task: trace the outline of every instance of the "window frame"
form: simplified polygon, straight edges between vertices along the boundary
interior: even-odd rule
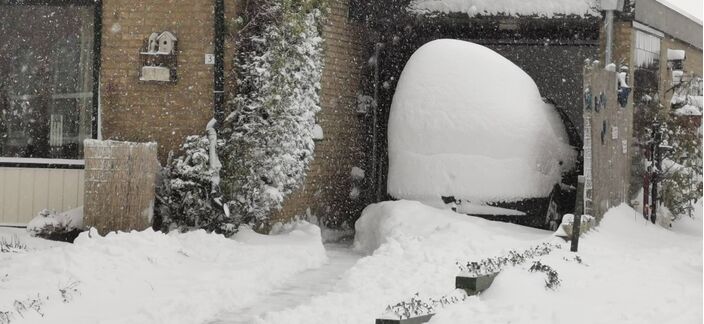
[[[92,84],[91,135],[91,139],[98,139],[100,118],[100,79],[101,57],[102,25],[102,0],[0,0],[0,8],[4,6],[29,6],[33,5],[54,6],[93,6],[93,43]],[[4,157],[0,156],[0,167],[31,168],[76,169],[84,169],[84,158],[70,159],[35,158],[13,157]]]

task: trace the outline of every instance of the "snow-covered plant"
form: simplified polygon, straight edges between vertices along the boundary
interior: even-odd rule
[[[418,293],[417,293],[408,300],[403,301],[393,305],[388,305],[383,316],[383,317],[388,318],[408,319],[410,318],[433,314],[437,310],[456,303],[466,300],[467,296],[465,292],[461,290],[455,290],[453,293],[443,296],[438,299],[429,298],[425,299],[420,297]]]
[[[688,81],[679,83],[669,90],[673,92],[670,109],[661,105],[656,94],[644,96],[640,101],[634,116],[634,136],[638,144],[642,147],[652,148],[654,142],[653,133],[657,130],[653,129],[656,122],[661,136],[661,141],[657,144],[660,148],[661,156],[667,160],[675,162],[652,167],[659,168],[658,177],[662,189],[658,198],[675,216],[691,214],[693,203],[702,197],[702,139],[700,133],[700,128],[688,122],[690,117],[682,117],[674,115],[673,111],[686,105],[701,105],[702,86],[702,78],[694,77]],[[631,193],[636,193],[643,185],[642,180],[644,176],[652,176],[647,167],[652,165],[652,161],[646,161],[640,150],[635,157],[640,163],[635,164]]]
[[[237,95],[231,103],[232,112],[227,118],[221,133],[226,143],[220,154],[223,161],[223,191],[229,200],[230,209],[247,221],[265,221],[272,210],[280,208],[285,197],[302,185],[309,164],[313,158],[314,145],[312,131],[315,124],[315,115],[320,109],[320,83],[323,65],[323,42],[320,31],[324,1],[308,0],[257,0],[248,2],[238,35],[238,53],[236,57]]]
[[[170,229],[179,228],[183,230],[191,228],[200,228],[228,235],[233,233],[236,229],[236,220],[229,218],[214,198],[213,182],[217,177],[210,163],[210,141],[208,136],[188,136],[178,156],[170,155],[166,166],[162,171],[161,180],[157,188],[157,202],[156,211],[164,229]],[[223,144],[220,140],[217,145],[222,146]]]
[[[465,264],[457,263],[457,265],[462,273],[465,275],[476,277],[484,276],[494,274],[500,272],[505,266],[515,266],[523,263],[531,259],[549,254],[555,249],[560,249],[563,247],[558,244],[544,242],[536,246],[525,250],[521,252],[511,250],[504,256],[483,259],[479,261],[470,261]]]
[[[545,283],[547,289],[555,290],[560,286],[561,282],[559,278],[558,273],[551,267],[538,261],[534,261],[529,270],[531,272],[541,272],[545,273],[547,277]]]
[[[26,250],[27,246],[21,242],[17,236],[14,236],[9,240],[3,237],[0,237],[0,253],[17,253]]]
[[[60,214],[53,210],[43,209],[27,225],[26,230],[31,236],[40,237],[46,239],[60,241],[73,242],[78,235],[84,229],[83,224],[83,208],[80,207]]]

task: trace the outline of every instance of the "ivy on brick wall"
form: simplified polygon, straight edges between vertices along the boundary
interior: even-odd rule
[[[302,185],[309,165],[313,158],[314,145],[312,132],[315,114],[320,110],[320,83],[323,66],[323,41],[321,37],[321,21],[325,8],[325,0],[250,0],[243,3],[243,12],[237,34],[235,68],[237,79],[237,96],[229,103],[232,113],[226,118],[220,137],[227,142],[219,154],[223,163],[222,176],[222,188],[233,215],[245,223],[266,221],[273,211],[280,209],[285,197]]]

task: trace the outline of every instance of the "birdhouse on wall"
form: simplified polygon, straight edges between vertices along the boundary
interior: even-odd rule
[[[158,33],[152,33],[149,38],[148,41],[148,47],[147,52],[152,53],[156,53],[158,48],[158,41],[157,39],[159,35]]]
[[[177,39],[175,35],[167,31],[159,33],[154,32],[147,38],[143,49],[140,53],[140,81],[157,82],[168,82],[175,83],[177,80]]]
[[[171,32],[165,31],[157,37],[158,45],[159,50],[157,51],[161,54],[173,54],[175,49],[175,44],[177,40],[175,36]]]

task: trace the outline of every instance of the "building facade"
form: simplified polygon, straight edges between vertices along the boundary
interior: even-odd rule
[[[28,1],[2,0],[0,4],[0,158],[0,225],[24,225],[42,209],[69,210],[83,205],[83,140],[91,138],[110,140],[157,143],[160,162],[165,163],[169,152],[176,151],[187,135],[204,134],[206,125],[214,116],[215,1],[156,0],[144,1],[118,0],[62,0]],[[325,63],[321,99],[322,111],[315,117],[324,130],[324,138],[316,142],[315,158],[303,188],[290,197],[275,219],[307,214],[328,215],[331,222],[359,212],[365,195],[349,195],[359,185],[351,176],[352,168],[365,169],[366,114],[357,113],[357,93],[360,82],[360,66],[363,62],[361,29],[348,19],[349,6],[346,0],[332,0],[324,32],[325,44]],[[224,1],[225,34],[224,49],[225,99],[234,93],[234,33],[231,29],[237,14],[237,1]],[[169,50],[161,43],[151,49],[152,34],[155,42],[168,41]],[[169,69],[155,68],[156,64]]]
[[[613,25],[613,50],[611,60],[615,65],[615,72],[626,72],[626,82],[631,89],[628,99],[628,109],[612,109],[599,112],[585,110],[585,117],[591,118],[589,127],[585,127],[585,132],[591,132],[591,174],[593,187],[585,199],[585,210],[600,218],[608,209],[621,203],[630,203],[643,186],[641,159],[648,154],[648,147],[637,137],[653,122],[638,118],[658,104],[663,109],[670,110],[672,105],[673,87],[683,80],[702,77],[702,21],[671,6],[656,0],[626,1],[622,11],[616,13]],[[599,58],[602,69],[606,60],[606,30],[602,25],[599,38],[600,44]],[[619,84],[616,80],[609,80],[613,87]],[[701,120],[701,114],[695,118]],[[610,107],[618,107],[610,103]]]

